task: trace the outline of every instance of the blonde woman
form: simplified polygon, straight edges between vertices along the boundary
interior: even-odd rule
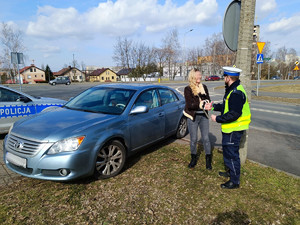
[[[202,76],[200,70],[194,69],[190,71],[188,79],[189,79],[189,85],[185,87],[184,91],[185,101],[186,101],[185,105],[184,114],[187,118],[188,129],[190,134],[190,143],[191,157],[191,161],[188,166],[190,168],[194,168],[197,163],[197,147],[198,131],[198,127],[200,128],[203,144],[206,156],[206,169],[212,170],[212,166],[211,164],[212,160],[211,145],[209,138],[209,119],[207,116],[207,110],[205,114],[205,105],[210,102],[210,97],[206,85],[202,84],[201,81]]]

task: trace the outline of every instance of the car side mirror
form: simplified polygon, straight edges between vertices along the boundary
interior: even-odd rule
[[[143,113],[145,113],[149,111],[149,108],[146,106],[137,106],[135,107],[131,110],[130,115],[138,114]]]
[[[17,99],[20,101],[26,103],[31,101],[31,99],[25,96],[22,96],[22,95]]]

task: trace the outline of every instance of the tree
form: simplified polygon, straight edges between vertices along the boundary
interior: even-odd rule
[[[21,31],[17,29],[15,29],[10,25],[6,23],[3,22],[1,25],[0,40],[0,42],[3,48],[3,52],[1,58],[1,60],[5,67],[9,68],[10,72],[12,68],[11,65],[11,52],[21,52],[25,51],[25,48],[23,44],[23,35]],[[14,68],[15,73],[10,74],[12,80],[14,78],[14,74],[18,73],[17,72],[17,68],[14,64]]]
[[[222,33],[217,33],[219,34],[214,34],[206,39],[203,51],[204,51],[204,55],[208,56],[207,59],[206,63],[210,62],[212,65],[211,70],[212,68],[211,74],[216,74],[218,70],[220,70],[222,66],[231,65],[233,64],[233,59],[234,61],[235,54],[229,50],[224,41]]]
[[[164,65],[166,62],[166,51],[164,49],[160,48],[155,48],[153,49],[154,53],[154,59],[156,63],[158,66],[158,71],[160,75],[160,77],[163,76],[163,69]]]
[[[166,35],[162,40],[163,50],[164,48],[165,53],[166,61],[168,69],[169,77],[169,79],[174,80],[175,76],[179,71],[179,67],[177,65],[179,55],[180,45],[178,38],[178,33],[177,29],[172,29],[174,30],[169,31]]]
[[[45,77],[47,82],[49,82],[51,80],[55,79],[55,78],[49,66],[47,64],[45,71]]]
[[[114,46],[113,60],[117,63],[116,64],[124,68],[130,68],[130,54],[132,51],[132,40],[128,40],[127,38],[123,38],[119,37],[117,38],[117,42]]]
[[[252,91],[251,82],[251,55],[253,39],[253,32],[254,22],[255,8],[256,0],[246,0],[248,1],[243,0],[241,3],[241,8],[239,28],[238,43],[238,48],[236,60],[236,64],[238,68],[242,69],[243,76],[240,78],[247,95],[249,102],[251,102],[251,89]],[[240,153],[241,164],[245,163],[247,157],[248,143],[248,130],[243,135],[241,140],[239,153]]]

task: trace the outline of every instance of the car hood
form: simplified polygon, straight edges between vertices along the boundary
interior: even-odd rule
[[[52,104],[65,104],[67,101],[59,99],[46,97],[38,97],[40,98],[35,98],[35,102],[41,103],[41,104],[45,103]]]
[[[48,112],[38,114],[29,118],[25,118],[16,122],[12,130],[12,133],[24,137],[41,141],[55,141],[76,135],[85,135],[84,131],[93,126],[115,119],[119,115],[112,115],[79,111],[62,108],[57,108],[53,110]]]

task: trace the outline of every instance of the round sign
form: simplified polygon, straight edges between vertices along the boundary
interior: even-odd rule
[[[297,65],[300,63],[297,61],[294,63]]]
[[[228,48],[233,51],[237,51],[238,42],[239,26],[240,20],[241,2],[239,1],[234,1],[232,2],[231,2],[226,10],[224,17],[223,26],[223,34],[224,40]]]

